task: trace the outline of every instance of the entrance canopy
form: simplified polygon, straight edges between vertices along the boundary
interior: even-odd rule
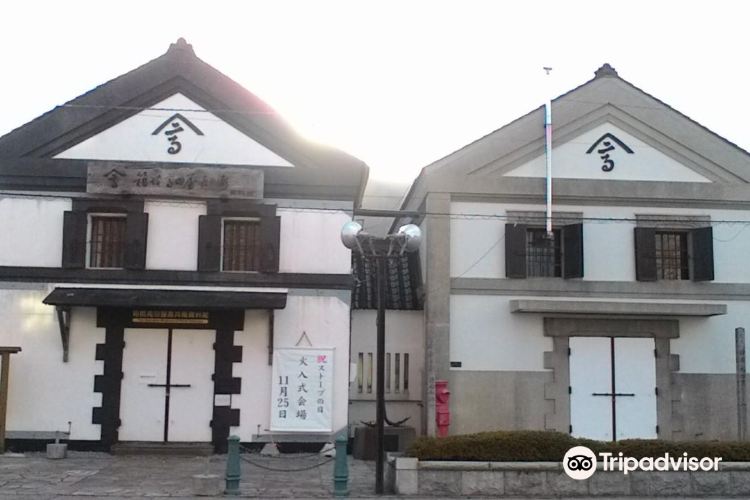
[[[56,307],[63,350],[63,363],[68,361],[70,330],[70,316],[72,307],[107,307],[133,310],[132,314],[136,314],[135,309],[146,309],[137,313],[148,317],[139,321],[162,323],[181,321],[183,311],[188,322],[196,320],[196,314],[200,314],[199,322],[209,324],[208,315],[220,314],[224,315],[251,309],[282,309],[286,306],[287,292],[203,290],[123,288],[94,288],[56,287],[42,302]],[[155,316],[149,311],[171,309],[173,311]],[[186,309],[204,311],[200,313],[186,313]]]
[[[67,288],[57,287],[44,300],[44,304],[59,306],[79,306],[140,307],[157,308],[161,307],[176,308],[198,308],[212,310],[247,309],[283,309],[286,304],[286,292],[256,292],[184,290],[164,289],[98,288]]]

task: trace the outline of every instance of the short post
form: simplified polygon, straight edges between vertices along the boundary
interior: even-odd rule
[[[347,444],[347,432],[341,432],[335,441],[335,452],[334,479],[334,497],[345,497],[349,495],[348,484],[348,477]]]
[[[738,439],[744,442],[747,438],[747,413],[746,390],[746,365],[745,342],[745,332],[744,328],[735,328],[735,335],[736,361],[736,380],[737,402],[738,430]]]
[[[239,450],[240,438],[237,436],[233,435],[228,438],[228,443],[227,462],[225,478],[225,494],[230,495],[239,495],[240,491],[239,487],[241,475]]]
[[[6,423],[7,405],[9,389],[10,361],[10,355],[21,351],[21,347],[4,347],[0,346],[0,432],[0,454],[5,453],[5,443]]]

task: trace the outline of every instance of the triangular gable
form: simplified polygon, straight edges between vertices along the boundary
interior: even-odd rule
[[[714,182],[729,184],[736,183],[743,184],[750,183],[750,154],[744,150],[619,77],[610,65],[605,65],[596,72],[595,78],[555,99],[552,106],[553,140],[556,146],[593,127],[609,121],[625,129],[701,176]],[[542,106],[503,127],[436,161],[424,168],[421,177],[440,175],[452,177],[490,175],[501,175],[543,155],[545,146],[544,127],[544,107]],[[411,192],[419,191],[419,178]]]
[[[135,161],[210,163],[244,165],[291,167],[291,163],[238,130],[182,94],[177,93],[71,147],[56,155],[54,158]]]
[[[611,123],[606,122],[553,147],[553,178],[644,181],[683,182],[711,182],[711,180],[669,156],[656,147],[640,139]],[[546,155],[540,155],[532,160],[512,169],[503,175],[512,177],[546,177]]]
[[[59,172],[67,172],[63,184],[81,190],[80,179],[85,179],[87,160],[72,160],[62,158],[69,156],[89,158],[94,152],[128,158],[141,158],[137,151],[126,151],[112,145],[123,137],[120,131],[141,119],[128,120],[159,105],[173,105],[171,99],[184,99],[173,113],[162,117],[162,121],[144,132],[138,127],[138,135],[150,136],[145,139],[166,143],[172,120],[153,137],[149,137],[169,118],[187,118],[203,135],[198,134],[183,120],[176,126],[184,129],[179,137],[183,151],[190,152],[191,158],[179,162],[214,161],[221,159],[216,149],[197,151],[197,143],[211,143],[212,127],[192,115],[195,107],[203,108],[218,120],[232,147],[239,150],[241,158],[223,162],[261,165],[264,170],[264,193],[271,197],[296,197],[360,201],[369,170],[363,162],[339,150],[309,141],[301,137],[269,106],[256,96],[196,56],[190,44],[179,38],[165,54],[86,93],[46,113],[0,138],[0,187],[15,186],[48,188],[60,185]],[[54,185],[41,178],[57,175]],[[295,168],[276,168],[292,164]],[[128,147],[133,150],[138,149],[131,143]]]

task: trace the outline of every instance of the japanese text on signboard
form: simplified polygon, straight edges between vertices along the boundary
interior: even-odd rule
[[[333,349],[290,348],[274,350],[271,408],[271,430],[280,431],[332,432],[333,366]]]

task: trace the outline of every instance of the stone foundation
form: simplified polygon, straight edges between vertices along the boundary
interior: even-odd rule
[[[529,498],[571,496],[668,496],[691,497],[724,496],[748,497],[750,493],[750,463],[720,463],[718,472],[689,472],[681,471],[659,472],[632,472],[626,475],[619,471],[603,471],[600,465],[596,473],[589,479],[580,481],[569,478],[563,470],[562,464],[554,462],[472,462],[420,461],[415,458],[398,458],[389,461],[389,486],[394,493],[401,495],[444,496],[525,497]]]

